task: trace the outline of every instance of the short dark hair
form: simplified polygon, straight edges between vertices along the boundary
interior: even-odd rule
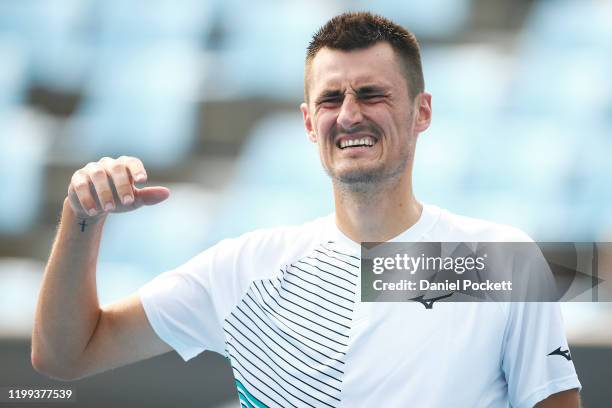
[[[334,17],[321,27],[314,35],[307,48],[305,74],[305,96],[308,97],[308,67],[318,52],[325,47],[339,50],[348,51],[367,48],[379,42],[385,42],[389,43],[402,62],[410,96],[414,98],[417,94],[424,91],[424,84],[419,45],[415,35],[401,26],[381,16],[366,12],[347,12]]]

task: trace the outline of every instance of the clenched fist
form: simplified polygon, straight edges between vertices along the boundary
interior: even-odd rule
[[[68,190],[68,198],[71,207],[77,217],[92,219],[100,218],[110,212],[115,213],[132,211],[144,205],[154,205],[169,197],[170,192],[167,188],[159,186],[136,189],[135,182],[141,183],[147,181],[147,175],[143,163],[136,157],[122,156],[116,159],[105,157],[96,162],[91,162],[75,172],[72,177]]]

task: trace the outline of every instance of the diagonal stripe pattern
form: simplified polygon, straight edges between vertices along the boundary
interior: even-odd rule
[[[359,273],[359,258],[336,248],[335,242],[329,241],[318,246],[309,254],[288,265],[282,266],[273,278],[253,281],[243,298],[224,322],[226,354],[230,361],[235,376],[238,396],[243,407],[338,407],[341,399],[343,374],[357,292]]]

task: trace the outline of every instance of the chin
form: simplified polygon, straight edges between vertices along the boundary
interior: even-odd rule
[[[354,191],[364,191],[376,186],[381,186],[385,184],[391,183],[401,177],[405,169],[406,163],[404,162],[392,170],[383,166],[372,166],[369,168],[360,167],[356,168],[335,169],[334,171],[325,170],[332,179],[333,182]]]
[[[354,170],[343,171],[341,172],[337,172],[331,175],[334,180],[343,184],[348,185],[366,185],[378,183],[384,179],[384,172],[379,169],[356,169]]]

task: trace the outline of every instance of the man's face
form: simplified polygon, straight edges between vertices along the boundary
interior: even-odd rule
[[[368,48],[349,51],[334,50],[327,48],[322,48],[311,62],[309,74],[309,102],[301,105],[306,129],[310,140],[318,145],[321,161],[327,173],[336,181],[355,186],[381,182],[400,175],[411,168],[417,134],[428,127],[431,114],[429,94],[421,93],[413,102],[410,97],[402,66],[392,47],[387,42],[380,42]]]

